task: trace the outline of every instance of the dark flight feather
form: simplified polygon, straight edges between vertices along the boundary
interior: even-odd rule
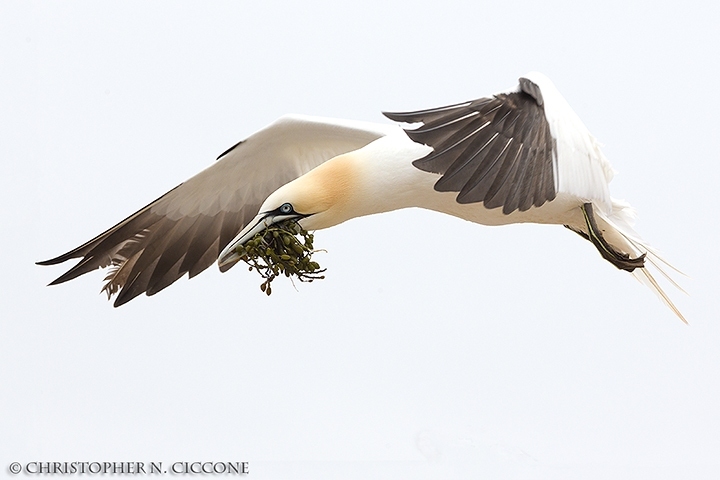
[[[421,127],[405,130],[413,141],[433,147],[433,152],[412,163],[421,170],[442,175],[435,185],[435,190],[458,192],[457,201],[461,203],[483,203],[488,208],[503,208],[503,213],[509,214],[516,210],[525,211],[533,206],[538,207],[555,198],[557,193],[554,164],[556,160],[556,145],[545,116],[541,91],[535,83],[523,78],[520,82],[521,90],[514,92],[438,108],[405,113],[384,113],[391,120],[408,123],[422,123]]]
[[[216,163],[86,243],[60,256],[37,263],[41,265],[53,265],[80,257],[79,262],[50,284],[62,283],[99,268],[109,267],[103,289],[109,296],[116,295],[114,306],[120,306],[141,294],[154,295],[186,274],[191,278],[215,263],[221,251],[257,213],[264,199],[277,188],[336,155],[357,149],[384,135],[384,133],[305,117],[286,116],[223,152]],[[285,142],[307,142],[301,154],[290,154]],[[263,169],[269,164],[285,170],[285,174],[268,177]],[[220,271],[231,269],[232,264],[225,264]]]

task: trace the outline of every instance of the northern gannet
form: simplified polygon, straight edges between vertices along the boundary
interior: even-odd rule
[[[548,78],[534,71],[520,78],[517,88],[493,96],[439,108],[403,113],[384,113],[389,119],[409,125],[404,129],[398,126],[288,114],[222,153],[217,162],[95,238],[65,254],[38,264],[51,266],[76,257],[82,260],[50,285],[61,283],[98,268],[111,266],[104,288],[108,295],[117,294],[114,306],[122,305],[142,293],[152,296],[187,273],[191,279],[216,261],[224,273],[240,259],[235,249],[271,223],[295,218],[307,231],[328,228],[355,217],[419,206],[485,225],[499,225],[525,222],[563,225],[592,242],[605,260],[633,275],[657,294],[680,319],[685,319],[647,269],[648,262],[677,286],[663,270],[664,260],[633,231],[634,212],[628,204],[611,198],[608,186],[614,172],[597,142]]]

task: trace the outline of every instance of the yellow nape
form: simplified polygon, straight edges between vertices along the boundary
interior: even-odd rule
[[[312,215],[302,221],[304,227],[311,230],[325,228],[336,225],[356,216],[350,207],[349,202],[353,194],[357,190],[359,171],[353,153],[347,153],[333,158],[293,181],[285,185],[272,194],[265,203],[268,209],[275,208],[283,203],[288,202],[292,204],[296,212],[303,214]]]

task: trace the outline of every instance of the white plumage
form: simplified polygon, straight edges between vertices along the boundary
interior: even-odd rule
[[[628,205],[611,198],[608,185],[614,173],[596,141],[551,82],[540,73],[531,73],[521,78],[517,89],[470,102],[415,112],[385,114],[392,119],[416,126],[405,131],[398,126],[293,115],[285,116],[223,153],[217,162],[86,244],[43,264],[53,264],[81,256],[81,262],[52,283],[60,283],[97,268],[113,266],[105,290],[117,294],[116,307],[144,292],[151,296],[187,273],[192,277],[217,260],[223,272],[240,259],[234,249],[273,222],[295,217],[308,230],[327,228],[356,217],[410,207],[428,208],[488,226],[527,222],[564,225],[591,241],[607,261],[630,272],[654,291],[682,320],[686,321],[646,268],[646,260],[670,279],[661,268],[665,263],[632,229],[634,214]]]

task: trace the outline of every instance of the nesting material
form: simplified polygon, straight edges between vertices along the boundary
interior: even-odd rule
[[[258,233],[250,240],[243,245],[237,245],[236,251],[243,261],[247,263],[250,271],[254,270],[258,272],[264,280],[260,287],[262,291],[268,295],[272,294],[271,283],[279,275],[284,275],[292,280],[295,276],[300,282],[311,282],[317,279],[324,279],[325,269],[321,269],[319,264],[310,259],[315,251],[313,245],[314,236],[301,227],[296,221],[291,220],[275,224]]]

